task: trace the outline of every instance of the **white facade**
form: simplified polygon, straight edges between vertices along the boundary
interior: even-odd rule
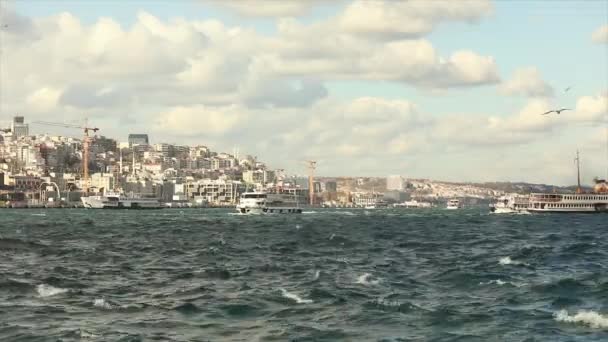
[[[387,190],[392,191],[390,190],[395,190],[400,191],[404,190],[406,186],[406,183],[405,178],[399,175],[392,175],[387,177]]]
[[[96,173],[95,173],[91,175],[90,182],[90,186],[93,187],[100,189],[102,188],[106,191],[112,191],[114,187],[115,181],[115,180],[112,174]]]

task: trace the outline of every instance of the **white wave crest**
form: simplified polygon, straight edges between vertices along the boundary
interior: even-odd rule
[[[289,292],[282,288],[281,287],[282,296],[284,297],[292,300],[299,304],[309,304],[313,302],[312,300],[308,299],[303,299],[297,295]]]
[[[333,240],[336,235],[335,234],[331,234],[331,237],[330,235],[329,240]]]
[[[97,307],[105,309],[110,310],[113,308],[112,304],[108,303],[105,299],[101,298],[97,298],[99,299],[95,299],[93,304],[96,308]]]
[[[494,279],[496,280],[491,280],[487,282],[480,282],[479,285],[497,285],[499,286],[508,285],[506,284],[511,285],[517,287],[521,287],[527,285],[524,283],[512,282],[508,281],[504,281],[500,279]]]
[[[580,323],[598,329],[608,329],[608,316],[602,315],[594,311],[587,311],[583,310],[579,311],[573,316],[569,315],[566,310],[561,310],[553,315],[556,320],[561,322],[576,323]]]
[[[42,297],[48,297],[68,292],[68,290],[66,289],[58,288],[45,284],[39,284],[36,289],[39,296]]]
[[[524,265],[525,263],[518,261],[513,260],[508,256],[504,257],[499,259],[499,264],[504,265]]]
[[[364,274],[358,277],[356,283],[366,285],[366,286],[371,285],[377,285],[380,281],[379,279],[375,279],[371,280],[372,276],[370,273],[364,273]]]

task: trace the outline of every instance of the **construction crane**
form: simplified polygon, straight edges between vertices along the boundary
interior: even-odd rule
[[[69,124],[52,122],[40,121],[34,121],[33,124],[38,124],[43,125],[60,127],[69,128],[74,128],[83,130],[84,134],[83,141],[83,156],[82,160],[83,176],[83,190],[88,191],[89,187],[89,172],[88,168],[89,152],[89,148],[90,138],[89,133],[90,131],[94,133],[100,130],[98,128],[88,127],[86,121],[84,126],[82,125]]]
[[[309,176],[309,203],[312,207],[314,204],[314,175],[316,167],[317,162],[315,161],[310,160],[305,162],[308,164]]]

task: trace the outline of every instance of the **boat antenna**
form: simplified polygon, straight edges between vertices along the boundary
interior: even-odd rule
[[[580,176],[580,159],[579,150],[577,150],[576,157],[575,162],[576,160],[577,168],[577,186],[576,193],[582,193],[581,187]]]

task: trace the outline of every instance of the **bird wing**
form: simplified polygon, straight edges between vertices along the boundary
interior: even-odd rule
[[[549,110],[551,111],[548,111],[540,115],[546,115],[556,111],[552,110]]]

